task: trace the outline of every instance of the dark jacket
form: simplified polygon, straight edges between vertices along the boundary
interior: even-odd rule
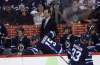
[[[12,46],[15,46],[15,49],[16,47],[17,49],[19,44],[23,44],[24,48],[24,49],[28,49],[26,48],[31,47],[30,41],[31,40],[26,37],[23,38],[22,41],[20,41],[18,36],[16,36],[16,37],[12,39]]]
[[[0,25],[0,46],[4,45],[4,38],[1,37],[6,37],[7,35],[7,31],[5,27],[1,22]]]
[[[47,24],[45,25],[45,19],[44,21],[43,19],[42,24],[40,30],[40,38],[43,38],[45,34],[46,35],[48,32],[53,31],[56,33],[56,36],[58,32],[57,27],[57,25],[54,19],[52,18],[50,18]],[[44,28],[44,24],[45,26]]]
[[[0,37],[3,36],[7,36],[7,31],[5,26],[1,23],[0,24],[0,34],[1,32]]]

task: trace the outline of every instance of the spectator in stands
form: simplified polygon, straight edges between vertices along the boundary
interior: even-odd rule
[[[31,15],[33,15],[34,24],[40,26],[41,26],[42,22],[42,21],[44,18],[44,5],[43,7],[42,3],[40,3],[37,8],[37,10],[35,10],[31,11]]]
[[[96,31],[96,29],[94,25],[92,24],[90,25],[88,25],[87,30],[87,32],[81,35],[84,36],[86,39],[86,43],[88,43],[87,46],[88,50],[92,52],[97,51],[99,50],[96,50],[96,47],[98,49],[100,47],[99,44],[99,35]]]
[[[95,47],[95,51],[100,52],[99,49],[100,51],[100,35],[97,33],[96,28],[94,25],[91,25],[89,29],[90,34],[91,36],[91,40],[94,42],[90,45],[93,47],[94,46]]]
[[[0,20],[0,36],[7,36],[7,31],[5,26]]]
[[[56,36],[58,32],[57,27],[57,25],[55,21],[51,16],[50,14],[51,14],[49,7],[48,9],[47,7],[44,11],[44,16],[45,18],[42,22],[42,24],[40,30],[40,39],[42,39],[48,32],[53,31],[54,33],[54,39],[55,37]]]
[[[3,21],[3,0],[0,0],[0,20]]]
[[[100,15],[100,6],[96,8],[96,9],[92,11],[90,15],[87,17],[90,19],[96,19],[97,20],[96,23],[96,28],[98,33],[100,34],[100,16],[97,15]]]
[[[55,1],[53,0],[46,0],[45,4],[46,2],[46,6],[50,6],[51,3]]]
[[[77,22],[79,18],[78,15],[80,13],[79,10],[79,0],[73,0],[73,1],[72,5],[68,7],[63,10],[63,17],[65,22],[69,24],[74,23],[72,22]]]
[[[4,2],[3,0],[0,0],[0,7],[2,7]]]
[[[27,49],[31,47],[30,39],[26,38],[28,37],[24,35],[24,29],[21,28],[16,30],[17,34],[16,37],[13,38],[11,43],[12,43],[11,47],[12,49],[12,53],[16,53],[23,54],[26,50]]]
[[[38,6],[41,2],[44,6],[45,4],[45,0],[33,0],[35,4],[35,7],[39,7]]]
[[[35,2],[34,1],[36,0],[27,0],[26,4],[27,2],[27,5],[25,5],[29,8],[29,12],[35,8],[36,6],[35,7]]]
[[[72,1],[74,0],[60,0],[61,9],[62,7],[63,9],[68,7],[72,6]]]
[[[4,49],[4,43],[5,45],[4,40],[7,35],[7,31],[3,23],[2,24],[0,20],[0,54],[3,53]]]
[[[12,0],[4,0],[3,3],[4,1],[3,6],[3,13],[4,21],[9,22],[7,21],[11,21],[11,10]]]
[[[5,6],[8,5],[12,5],[12,0],[4,0],[4,4]]]
[[[95,10],[95,0],[80,0],[79,4],[80,2],[80,6],[79,7],[82,13],[82,20],[86,20],[91,13],[94,8]]]
[[[20,4],[20,2],[21,0],[12,0],[12,2],[15,8],[16,7]]]
[[[34,44],[38,43],[40,39],[39,36],[39,35],[34,34],[32,37],[32,43]]]
[[[55,18],[55,12],[54,3],[51,3],[49,7],[50,7],[51,17],[54,18]]]
[[[19,23],[20,24],[32,24],[32,18],[28,10],[24,4],[22,2],[19,6],[19,11],[20,9],[19,14],[19,21],[18,19]]]

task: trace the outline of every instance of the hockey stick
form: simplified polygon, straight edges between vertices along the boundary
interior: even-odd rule
[[[58,56],[68,65],[69,65],[71,64],[67,61],[61,56]]]
[[[52,50],[57,54],[58,54],[61,59],[67,64],[65,65],[67,65],[71,64],[67,61],[61,56],[60,55],[61,51],[58,52],[57,50],[49,45],[47,46]],[[48,36],[45,36],[41,42],[43,45],[45,42],[48,38]],[[46,42],[46,44],[47,44],[47,43]],[[62,48],[61,49],[62,51]]]

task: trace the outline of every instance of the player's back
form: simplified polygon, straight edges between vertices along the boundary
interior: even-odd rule
[[[70,52],[71,65],[93,65],[92,57],[91,54],[88,51],[87,47],[83,44],[79,40],[77,41],[75,40],[75,42],[74,43],[71,43],[71,47],[70,47],[71,51]],[[77,42],[77,43],[76,43]]]
[[[46,35],[46,37],[45,35],[41,42],[41,45],[43,53],[50,54],[56,54],[54,53],[58,54],[62,52],[62,48],[60,44],[58,44],[51,39],[51,38]]]

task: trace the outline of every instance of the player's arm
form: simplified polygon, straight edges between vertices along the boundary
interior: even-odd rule
[[[86,65],[93,65],[92,54],[90,51],[89,53],[87,49],[88,54],[87,52],[86,54],[86,58],[85,59]]]

